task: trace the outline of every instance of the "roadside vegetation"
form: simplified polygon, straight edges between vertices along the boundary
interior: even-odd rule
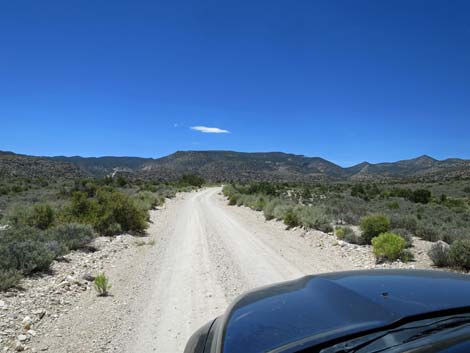
[[[329,233],[335,233],[339,240],[361,245],[371,245],[378,261],[412,261],[412,255],[409,249],[412,245],[413,236],[435,243],[429,253],[430,258],[437,267],[447,267],[470,271],[470,180],[449,180],[436,182],[367,182],[347,183],[287,184],[258,183],[230,184],[225,186],[223,191],[230,205],[243,205],[262,212],[267,220],[276,219],[284,222],[288,228],[299,227],[318,230]]]
[[[90,242],[98,236],[113,236],[124,233],[132,234],[137,236],[145,234],[150,218],[149,211],[163,205],[166,198],[171,198],[181,191],[188,191],[203,185],[205,181],[198,176],[186,175],[175,183],[163,183],[139,180],[130,180],[122,176],[99,179],[82,179],[71,181],[20,180],[2,181],[0,187],[0,290],[5,290],[18,284],[24,276],[43,271],[48,271],[53,261],[73,250],[90,250]]]

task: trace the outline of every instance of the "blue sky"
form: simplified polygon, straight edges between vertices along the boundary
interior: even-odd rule
[[[470,158],[470,1],[401,0],[387,1],[340,0],[292,1],[82,1],[16,0],[0,2],[0,149],[36,155],[125,155],[159,157],[180,150],[228,149],[242,151],[281,151],[323,157],[345,166],[366,160],[373,162],[398,160],[428,154],[438,158],[455,157]],[[196,126],[219,128],[230,133],[212,133],[190,129]]]

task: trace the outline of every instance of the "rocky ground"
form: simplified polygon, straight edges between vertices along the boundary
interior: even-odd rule
[[[34,347],[34,342],[41,335],[49,334],[51,325],[65,314],[77,310],[76,303],[85,292],[92,292],[91,296],[96,296],[93,286],[94,276],[113,266],[121,254],[130,248],[150,243],[149,238],[137,238],[130,235],[122,235],[114,238],[99,237],[92,243],[88,251],[74,251],[54,262],[49,273],[40,274],[27,278],[22,281],[20,289],[13,289],[0,294],[0,352],[17,351],[47,351],[49,346]]]
[[[180,194],[175,199],[169,200],[161,210],[154,211],[148,237],[140,238],[124,235],[113,238],[98,238],[91,246],[97,251],[73,252],[53,264],[50,273],[28,278],[22,282],[22,288],[0,293],[0,352],[27,351],[35,352],[46,351],[57,353],[110,352],[151,352],[174,353],[181,352],[190,334],[208,320],[220,314],[235,296],[260,285],[296,278],[306,274],[344,270],[379,268],[431,268],[431,263],[426,254],[432,244],[415,238],[413,249],[416,261],[408,263],[376,264],[370,247],[354,245],[337,240],[334,235],[300,228],[287,231],[281,222],[264,220],[262,213],[239,207],[228,206],[219,189],[213,188],[194,193]],[[110,297],[97,297],[92,284],[93,276],[104,271],[111,279],[113,286]]]

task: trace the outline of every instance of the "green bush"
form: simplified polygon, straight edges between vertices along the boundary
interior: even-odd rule
[[[20,272],[16,270],[6,270],[0,269],[0,291],[4,291],[10,288],[18,285],[22,277],[21,272]]]
[[[38,228],[43,230],[48,228],[54,224],[55,218],[55,213],[51,206],[47,204],[36,204],[32,206],[29,206],[18,204],[9,209],[7,213],[7,221],[13,226],[28,226]]]
[[[88,195],[82,192],[75,192],[72,197],[72,201],[69,209],[67,210],[65,218],[68,222],[73,222],[91,224],[97,232],[103,235],[110,236],[124,232],[143,233],[147,227],[148,214],[147,210],[139,206],[136,201],[123,193],[102,188],[97,191],[95,198],[88,198]]]
[[[420,189],[413,191],[413,192],[411,196],[411,201],[418,203],[426,204],[430,202],[431,198],[432,195],[430,191],[426,189]]]
[[[50,205],[44,204],[37,204],[33,206],[30,218],[29,225],[40,229],[44,230],[50,227],[54,223],[55,215],[54,211]]]
[[[104,273],[99,273],[95,278],[94,283],[94,287],[96,291],[97,291],[99,296],[107,296],[108,292],[111,287],[111,286],[107,277]]]
[[[435,266],[440,267],[445,267],[450,266],[449,247],[449,245],[443,242],[438,242],[434,244],[433,244],[431,248],[428,253],[428,255]]]
[[[463,240],[457,240],[450,245],[449,254],[449,259],[452,266],[456,268],[462,269],[468,271],[470,270],[470,239],[465,239]]]
[[[294,210],[290,209],[285,215],[283,220],[285,225],[287,225],[288,229],[291,228],[296,227],[300,225],[300,221],[297,215]]]
[[[383,233],[376,237],[371,240],[373,248],[373,252],[378,262],[385,260],[394,261],[398,259],[402,256],[405,249],[405,240],[397,234],[389,233]]]
[[[386,216],[382,215],[373,215],[371,216],[366,216],[361,219],[360,227],[362,232],[362,239],[366,244],[370,244],[372,239],[382,233],[387,232],[390,228],[390,221]]]
[[[179,185],[182,186],[190,186],[201,187],[204,185],[205,181],[203,178],[197,175],[193,174],[187,174],[182,176],[179,180]]]

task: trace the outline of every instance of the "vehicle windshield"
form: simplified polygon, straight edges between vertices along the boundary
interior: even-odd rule
[[[428,347],[427,353],[431,346],[434,352],[450,352],[450,347],[452,352],[468,352],[468,345],[470,342],[470,314],[463,314],[416,321],[396,328],[384,331],[378,332],[365,336],[336,344],[320,351],[322,353],[347,353],[400,352],[407,352],[416,347]]]

